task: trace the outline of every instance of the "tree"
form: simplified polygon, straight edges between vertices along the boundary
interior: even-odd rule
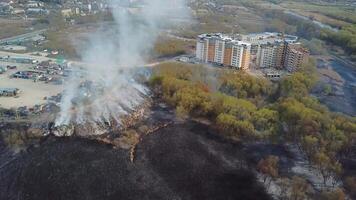
[[[235,116],[240,120],[247,120],[251,119],[251,117],[252,113],[256,111],[256,106],[252,103],[249,101],[242,99],[240,99],[224,95],[221,95],[220,97],[222,101],[221,108],[223,110],[217,112],[220,113],[227,113]]]
[[[278,184],[280,188],[280,197],[283,199],[287,199],[288,195],[288,191],[291,186],[291,182],[289,178],[284,177],[280,179],[279,180]]]
[[[310,90],[314,84],[315,82],[315,77],[299,72],[295,72],[292,76],[284,78],[281,82],[280,85],[280,95],[286,97],[293,97],[300,98],[308,95]]]
[[[346,196],[343,190],[339,188],[334,189],[336,190],[330,191],[323,191],[321,195],[320,196],[320,200],[345,200],[346,198]]]
[[[331,159],[331,158],[324,153],[323,152],[319,152],[315,154],[312,161],[316,164],[317,168],[322,176],[324,185],[327,186],[327,181],[337,176],[341,175],[342,169],[342,167],[340,163]]]
[[[317,137],[309,135],[305,136],[304,137],[302,143],[303,148],[307,155],[309,159],[320,149],[319,144],[319,139]]]
[[[168,63],[163,63],[156,66],[155,67],[153,73],[156,75],[167,77],[175,78],[183,80],[190,80],[192,76],[192,68],[199,66],[200,65],[193,65],[180,63],[170,62]]]
[[[277,111],[266,108],[262,108],[253,114],[253,120],[254,126],[256,130],[261,137],[269,137],[273,135],[276,135],[278,129],[279,115]]]
[[[184,112],[182,113],[197,115],[203,116],[210,112],[211,107],[207,107],[209,106],[210,98],[209,93],[208,93],[197,87],[186,87],[177,91],[173,96],[173,101],[177,103],[179,108],[181,109],[179,110]]]
[[[154,51],[156,53],[158,57],[176,56],[187,53],[186,52],[186,46],[190,45],[189,44],[189,43],[176,39],[168,39],[164,40],[165,39],[161,40],[155,44]]]
[[[290,198],[293,200],[305,200],[307,197],[308,191],[310,190],[310,186],[305,179],[304,179],[300,177],[295,176],[292,178]]]
[[[271,82],[266,79],[259,79],[240,71],[236,73],[229,73],[225,71],[225,73],[222,73],[220,77],[222,83],[220,89],[219,89],[222,93],[239,98],[254,98],[258,96],[260,96],[269,95],[271,91]]]
[[[345,181],[344,184],[345,182],[345,187],[349,192],[351,196],[351,197],[356,198],[356,176],[349,176],[351,177],[346,177]]]
[[[333,118],[333,124],[337,130],[340,130],[344,134],[347,139],[344,142],[341,152],[342,152],[344,156],[347,156],[351,154],[353,146],[356,144],[356,125],[355,121],[356,121],[354,118],[346,118],[345,116],[337,115]]]
[[[268,182],[267,184],[269,185],[272,179],[278,177],[278,165],[279,159],[277,156],[269,155],[264,159],[260,160],[257,166],[258,171],[264,175],[264,183]]]
[[[330,84],[325,84],[323,90],[324,94],[326,95],[330,95],[332,92],[332,88]]]
[[[252,135],[253,137],[254,129],[253,125],[248,121],[244,120],[237,120],[235,116],[229,114],[221,113],[217,118],[216,122],[218,127],[225,133],[230,136],[233,136],[239,138],[245,137],[246,138],[251,138]]]

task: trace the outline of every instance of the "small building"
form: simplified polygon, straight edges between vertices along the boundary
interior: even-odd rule
[[[21,8],[15,8],[12,10],[12,14],[16,14],[14,15],[19,14],[24,14],[25,12],[25,10]]]
[[[0,74],[2,74],[6,72],[7,71],[7,67],[0,66]]]
[[[15,96],[19,93],[19,89],[15,88],[0,88],[0,96]]]
[[[280,73],[276,71],[269,71],[271,72],[266,72],[265,75],[267,78],[275,79],[276,78],[280,78],[281,77],[281,73]]]
[[[61,13],[63,17],[69,17],[73,15],[73,13],[71,9],[65,9],[61,10]]]
[[[285,59],[284,64],[285,62],[285,67],[287,70],[287,71],[292,73],[298,71],[302,66],[308,62],[309,55],[309,51],[307,49],[303,48],[301,44],[299,43],[294,43],[296,44],[291,44],[287,46],[285,55]]]
[[[29,8],[26,10],[26,14],[31,15],[47,15],[49,14],[49,10],[42,8]]]
[[[78,8],[75,8],[75,14],[78,15],[80,14],[80,8],[76,7]]]
[[[178,61],[183,62],[189,62],[190,58],[186,56],[182,56],[178,58]]]
[[[7,62],[12,62],[26,64],[34,64],[38,63],[38,60],[30,59],[32,58],[16,57],[8,57],[2,60],[5,60]]]
[[[44,3],[39,1],[28,1],[26,5],[27,8],[37,8],[45,6],[44,5]]]

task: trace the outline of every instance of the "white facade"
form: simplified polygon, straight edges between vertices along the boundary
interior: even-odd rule
[[[205,46],[204,48],[205,41],[198,40],[197,42],[196,49],[196,58],[200,60],[204,60],[204,54]]]
[[[239,68],[241,68],[242,65],[243,51],[244,50],[243,46],[239,45],[233,45],[232,52],[232,58],[231,62],[232,66]]]
[[[251,44],[249,43],[233,39],[233,38],[223,34],[204,34],[199,36],[197,41],[196,48],[196,58],[204,62],[208,62],[208,61],[228,66],[232,66],[241,69],[247,69],[250,62],[250,58]],[[208,49],[213,48],[215,49]]]
[[[224,58],[225,41],[223,40],[216,40],[215,45],[215,53],[214,62],[221,64],[223,64]]]
[[[270,44],[268,45],[263,45],[258,47],[256,64],[261,68],[267,68],[276,67],[278,64],[278,58],[280,51],[279,51],[281,47],[280,44]]]

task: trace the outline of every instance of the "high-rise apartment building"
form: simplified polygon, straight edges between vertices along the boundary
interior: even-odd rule
[[[306,61],[309,54],[307,50],[301,47],[300,43],[297,43],[298,37],[290,35],[286,35],[278,33],[271,33],[267,32],[265,33],[258,33],[246,35],[238,35],[230,36],[219,33],[213,34],[203,34],[198,37],[196,52],[196,57],[203,62],[208,62],[220,64],[226,66],[232,66],[241,69],[248,69],[252,59],[259,68],[269,68],[286,69],[291,72],[295,72]]]
[[[274,67],[279,69],[283,68],[284,59],[284,55],[285,43],[283,42],[273,42],[275,43],[270,43],[261,45],[258,47],[256,61],[257,66],[261,68],[269,68]]]
[[[298,70],[308,59],[309,53],[306,49],[302,47],[300,43],[284,41],[285,42],[277,42],[270,44],[263,45],[259,46],[257,55],[256,64],[261,68],[269,68],[286,69],[290,72],[294,72]]]
[[[285,49],[284,66],[289,72],[294,72],[298,70],[300,68],[307,62],[309,54],[309,51],[306,49],[302,47],[300,43],[296,43],[292,44],[288,44]]]
[[[226,66],[230,66],[235,67],[239,69],[248,69],[250,64],[250,57],[251,45],[248,43],[236,40],[229,36],[218,33],[219,34],[204,34],[199,36],[198,38],[196,50],[196,57],[200,60],[206,62],[210,62],[220,64]]]

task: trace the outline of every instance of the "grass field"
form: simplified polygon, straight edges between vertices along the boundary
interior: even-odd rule
[[[295,12],[299,14],[316,20],[334,27],[340,27],[349,25],[351,24],[342,20],[337,19],[330,17],[327,16],[316,12],[309,11],[295,10]]]
[[[19,35],[28,32],[32,31],[30,30],[29,29],[31,24],[23,20],[15,20],[1,19],[0,17],[0,39],[6,38],[9,37],[16,35]]]
[[[156,42],[155,46],[154,47],[154,53],[157,54],[152,56],[158,57],[175,56],[183,54],[189,53],[190,49],[196,44],[193,42],[185,41],[173,38],[162,36],[160,40]]]
[[[320,4],[316,4],[303,2],[287,1],[282,3],[281,2],[280,6],[289,9],[297,10],[310,13],[315,13],[320,14],[333,19],[350,23],[356,23],[356,8],[354,7],[340,5]]]

